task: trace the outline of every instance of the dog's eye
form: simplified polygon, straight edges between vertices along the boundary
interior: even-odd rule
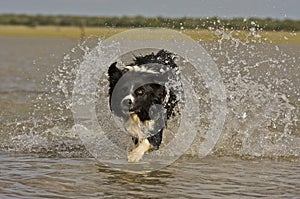
[[[135,91],[136,95],[143,95],[144,93],[144,89],[140,88]]]

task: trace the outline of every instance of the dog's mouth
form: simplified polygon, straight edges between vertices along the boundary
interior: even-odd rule
[[[146,111],[144,110],[140,107],[137,107],[133,104],[132,103],[129,107],[129,113],[131,114],[135,113],[136,114],[141,113],[142,111]]]
[[[121,103],[121,107],[123,112],[126,113],[132,114],[136,114],[140,113],[144,111],[145,112],[142,107],[138,106],[133,102],[131,101],[133,100],[124,98]]]
[[[121,107],[123,114],[132,116],[133,115],[139,115],[143,113],[144,112],[146,112],[142,110],[142,108],[134,106],[135,105],[131,102],[127,101],[126,102],[122,102],[121,105]]]
[[[138,116],[141,121],[148,120],[150,120],[149,111],[150,110],[146,110],[148,109],[144,107],[140,107],[130,106],[128,110],[127,108],[127,114],[129,114],[131,116]]]

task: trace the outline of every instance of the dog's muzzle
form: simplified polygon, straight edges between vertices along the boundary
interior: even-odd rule
[[[121,107],[123,112],[127,112],[127,113],[131,111],[132,107],[132,103],[133,103],[131,99],[127,98],[124,98],[121,102]]]

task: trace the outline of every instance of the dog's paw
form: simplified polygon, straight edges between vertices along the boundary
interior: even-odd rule
[[[128,156],[128,162],[135,163],[139,162],[142,158],[144,154],[145,153],[138,153],[134,151],[132,151]]]
[[[151,149],[151,145],[148,140],[149,139],[144,139],[136,148],[132,150],[128,156],[128,162],[139,162],[142,158],[145,153],[146,152],[150,150]]]

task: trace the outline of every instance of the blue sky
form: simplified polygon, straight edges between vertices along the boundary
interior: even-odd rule
[[[0,0],[0,14],[8,13],[29,14],[47,14],[54,15],[58,14],[71,15],[113,16],[134,16],[138,15],[154,17],[156,16],[177,17],[210,17],[217,16],[222,18],[245,17],[243,18],[254,17],[264,18],[269,17],[280,19],[284,19],[288,18],[300,20],[300,0]]]

